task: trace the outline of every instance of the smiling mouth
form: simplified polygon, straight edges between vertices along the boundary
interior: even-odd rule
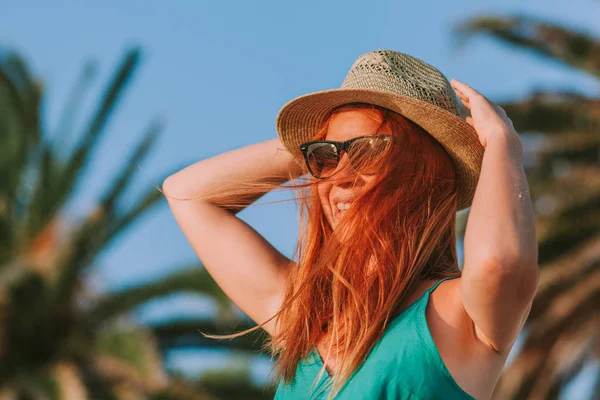
[[[334,214],[334,215],[339,217],[340,216],[346,212],[347,210],[351,208],[352,204],[353,203],[339,203],[333,206]]]
[[[341,211],[344,211],[350,208],[352,204],[353,203],[338,203],[336,206],[337,209]]]

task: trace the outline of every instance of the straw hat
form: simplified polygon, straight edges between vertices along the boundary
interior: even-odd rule
[[[484,150],[474,129],[461,118],[458,100],[448,80],[438,69],[412,56],[391,50],[377,50],[359,56],[352,66],[340,88],[315,92],[298,97],[290,101],[282,107],[277,117],[276,124],[280,140],[292,154],[302,158],[299,145],[313,138],[332,111],[339,106],[350,103],[367,103],[383,107],[397,112],[421,126],[444,147],[455,165],[458,189],[458,198],[457,209],[461,210],[470,206],[478,180]]]

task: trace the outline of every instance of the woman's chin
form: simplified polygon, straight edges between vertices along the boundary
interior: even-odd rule
[[[343,211],[335,210],[334,212],[333,210],[333,215],[331,217],[332,223],[332,227],[334,227],[334,228],[339,225],[340,222],[343,218],[347,212],[348,211]]]

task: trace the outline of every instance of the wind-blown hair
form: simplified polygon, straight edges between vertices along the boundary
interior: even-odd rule
[[[333,384],[332,395],[339,389],[366,357],[392,319],[402,311],[398,308],[420,281],[459,275],[455,239],[456,189],[452,162],[442,147],[419,126],[396,113],[373,106],[346,106],[335,112],[357,108],[381,121],[380,130],[387,126],[397,139],[373,184],[355,200],[336,227],[344,236],[334,235],[325,217],[316,187],[310,187],[302,208],[297,267],[291,274],[284,298],[288,299],[298,293],[293,303],[282,311],[278,319],[278,337],[273,338],[273,347],[280,355],[274,368],[286,383],[292,380],[299,358],[308,356],[315,345],[325,339],[337,361]],[[314,139],[322,139],[327,135],[330,117]]]
[[[457,197],[454,168],[451,159],[439,143],[418,125],[396,113],[374,105],[354,104],[342,106],[333,112],[313,139],[325,139],[332,116],[347,110],[360,110],[380,122],[380,130],[387,128],[396,137],[395,144],[386,154],[374,180],[355,200],[334,228],[327,222],[317,190],[319,181],[309,176],[307,182],[287,185],[296,190],[299,204],[299,232],[295,255],[297,260],[289,272],[282,306],[276,316],[276,333],[268,339],[267,347],[276,358],[273,368],[276,381],[282,379],[286,385],[292,381],[299,362],[315,351],[317,343],[327,343],[332,356],[336,357],[336,371],[328,386],[333,386],[329,398],[333,398],[356,369],[360,366],[392,320],[402,311],[401,306],[421,281],[460,275],[456,252],[455,219],[457,208]],[[204,335],[215,338],[235,337],[257,330],[260,326],[231,335]],[[261,185],[249,183],[240,193]],[[301,159],[298,165],[306,176],[307,171]],[[315,382],[326,372],[324,365]],[[324,354],[322,358],[326,360],[330,354]]]

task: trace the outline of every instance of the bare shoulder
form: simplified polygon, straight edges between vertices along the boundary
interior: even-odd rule
[[[496,352],[484,343],[477,337],[474,324],[462,305],[461,286],[461,277],[442,282],[431,294],[427,307],[426,315],[428,326],[438,351],[447,369],[458,385],[465,391],[478,399],[489,399],[508,355]]]

